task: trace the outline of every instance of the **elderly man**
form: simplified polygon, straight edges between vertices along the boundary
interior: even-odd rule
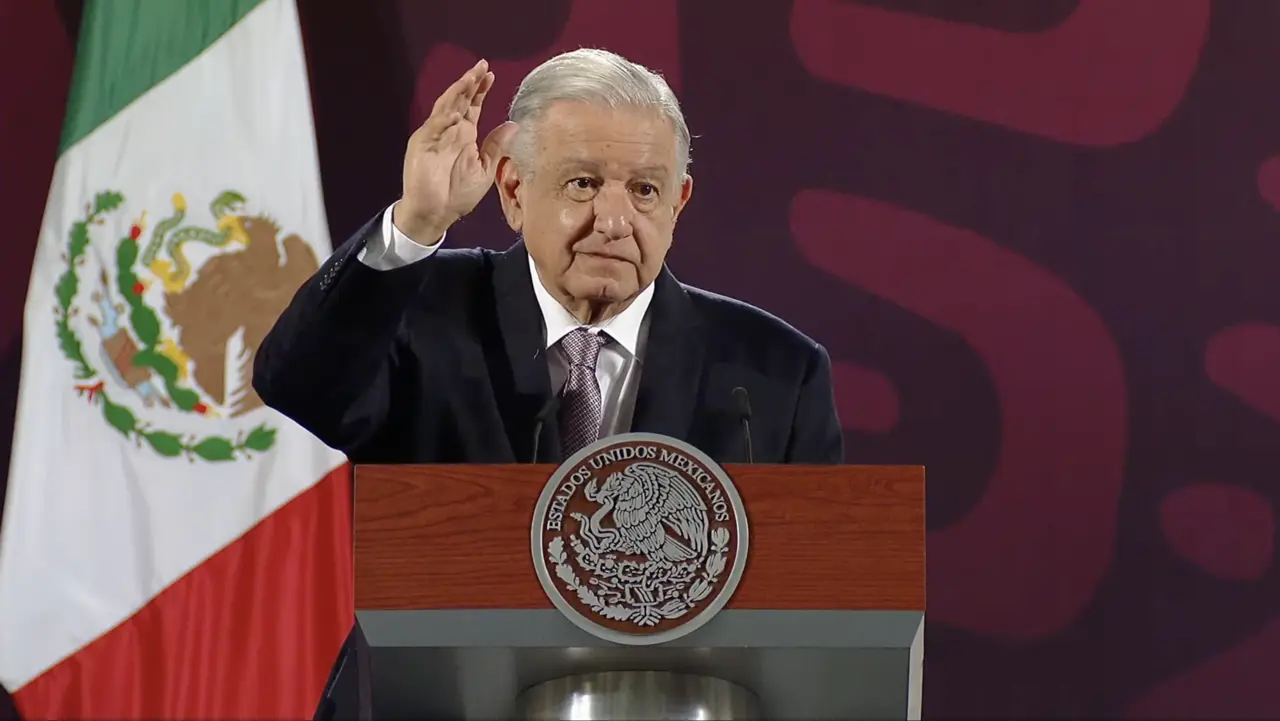
[[[691,196],[690,135],[678,101],[662,77],[611,52],[580,50],[556,56],[527,75],[511,103],[509,119],[478,145],[477,123],[494,77],[483,60],[439,96],[428,119],[409,139],[404,161],[402,198],[350,238],[299,292],[256,354],[254,387],[266,403],[284,413],[357,463],[558,462],[600,437],[633,430],[660,433],[687,441],[721,462],[746,462],[749,452],[741,427],[744,395],[749,398],[755,463],[842,463],[842,436],[833,401],[829,358],[824,348],[779,319],[744,303],[679,283],[664,264],[678,218]],[[449,227],[469,213],[494,185],[510,228],[523,239],[504,252],[444,248]],[[733,238],[724,238],[725,253],[733,253]]]

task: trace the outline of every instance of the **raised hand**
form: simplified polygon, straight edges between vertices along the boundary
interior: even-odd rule
[[[402,196],[394,211],[393,220],[398,230],[421,244],[434,244],[459,219],[472,211],[492,185],[498,163],[505,151],[506,144],[518,128],[514,123],[505,122],[488,135],[482,148],[477,145],[479,120],[484,100],[495,79],[485,60],[481,60],[440,95],[427,119],[409,138],[404,161]]]

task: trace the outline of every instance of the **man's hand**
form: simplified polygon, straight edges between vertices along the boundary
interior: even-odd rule
[[[482,149],[477,146],[479,120],[484,100],[495,79],[485,60],[481,60],[448,88],[435,102],[430,117],[410,136],[404,160],[402,198],[394,208],[393,221],[396,228],[416,242],[427,245],[436,243],[454,222],[472,211],[492,185],[499,160],[503,157],[507,142],[519,127],[509,121],[495,129],[486,139]]]

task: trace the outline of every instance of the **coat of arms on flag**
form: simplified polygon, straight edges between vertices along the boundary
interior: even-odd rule
[[[210,204],[210,228],[189,218],[186,198],[178,192],[171,198],[171,211],[148,229],[146,209],[139,210],[122,239],[104,237],[105,216],[126,211],[126,198],[117,191],[101,191],[69,231],[65,270],[56,287],[56,324],[61,350],[75,368],[77,392],[102,408],[104,420],[119,432],[163,456],[225,462],[271,449],[276,431],[264,423],[245,428],[232,437],[180,431],[164,422],[175,414],[238,418],[264,405],[250,384],[253,354],[298,287],[319,268],[315,251],[297,234],[279,240],[280,227],[268,216],[241,214],[246,199],[236,191],[223,191]]]

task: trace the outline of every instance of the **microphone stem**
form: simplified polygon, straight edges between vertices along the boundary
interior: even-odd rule
[[[538,455],[540,443],[540,438],[544,425],[543,419],[538,419],[535,425],[532,442],[532,450],[530,463],[535,464],[538,462]]]

